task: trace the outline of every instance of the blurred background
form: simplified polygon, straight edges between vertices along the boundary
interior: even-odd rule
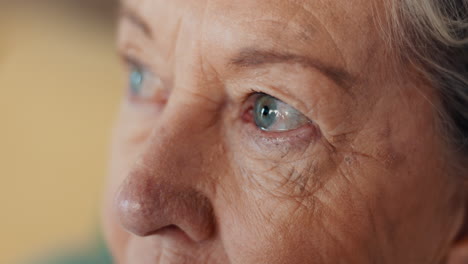
[[[107,263],[100,233],[100,208],[103,185],[107,167],[107,153],[111,127],[122,89],[124,80],[114,46],[117,2],[110,0],[39,1],[0,0],[0,263]],[[57,259],[66,255],[77,255],[76,262],[67,262]]]

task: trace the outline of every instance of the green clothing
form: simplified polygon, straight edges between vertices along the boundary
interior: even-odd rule
[[[87,250],[75,251],[71,251],[66,253],[62,253],[55,257],[50,258],[37,262],[31,262],[34,264],[112,264],[112,260],[108,251],[104,243],[101,241],[94,246]]]

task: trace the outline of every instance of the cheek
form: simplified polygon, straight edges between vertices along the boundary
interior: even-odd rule
[[[368,212],[362,208],[353,207],[342,197],[334,194],[340,193],[344,196],[351,196],[342,190],[335,188],[336,183],[330,184],[323,187],[314,194],[299,192],[294,196],[290,190],[292,186],[275,184],[275,189],[266,190],[267,186],[259,186],[255,184],[247,185],[230,200],[237,201],[234,205],[227,201],[223,202],[224,209],[220,215],[221,220],[220,232],[222,237],[227,238],[224,245],[228,255],[238,263],[269,263],[273,264],[286,263],[294,264],[305,263],[335,263],[341,259],[346,259],[350,263],[367,263],[358,250],[368,248],[370,244],[363,246],[372,235],[371,226],[365,217]]]
[[[319,263],[329,263],[331,258],[352,258],[354,252],[343,253],[341,248],[348,248],[367,238],[359,237],[359,231],[352,235],[349,230],[363,229],[362,234],[371,234],[363,225],[363,219],[350,217],[356,214],[345,200],[350,191],[349,186],[343,185],[338,189],[338,183],[344,180],[339,173],[331,149],[323,142],[319,140],[305,144],[298,148],[292,146],[288,148],[284,142],[281,148],[269,147],[260,142],[249,144],[254,139],[245,137],[238,140],[239,144],[234,145],[230,148],[232,155],[231,159],[237,162],[229,181],[224,183],[223,193],[230,194],[217,201],[221,220],[220,230],[224,237],[232,238],[224,244],[229,255],[240,258],[237,263],[310,263],[315,260]]]
[[[272,132],[267,135],[252,125],[246,125],[242,131],[233,129],[234,133],[228,133],[228,139],[235,139],[229,142],[231,155],[230,160],[235,160],[237,164],[233,166],[235,185],[250,189],[256,196],[265,197],[273,196],[288,199],[309,196],[318,188],[321,183],[327,181],[331,175],[328,171],[332,169],[334,165],[332,159],[333,151],[327,143],[323,141],[317,128],[313,126],[307,126],[294,131],[294,135],[276,136]]]
[[[330,260],[344,260],[356,263],[375,263],[376,259],[383,258],[386,250],[392,250],[389,241],[394,234],[376,231],[380,230],[393,230],[398,227],[392,223],[400,216],[397,209],[389,206],[398,206],[405,202],[403,192],[397,195],[394,191],[408,183],[397,181],[396,173],[400,179],[405,179],[408,169],[390,161],[391,169],[385,163],[371,157],[364,159],[353,152],[349,155],[338,153],[324,140],[317,140],[301,147],[289,147],[285,142],[279,147],[267,147],[268,143],[256,141],[251,134],[239,138],[230,146],[231,159],[236,161],[234,172],[221,192],[230,194],[217,201],[222,225],[220,227],[223,237],[236,239],[227,241],[225,246],[230,255],[242,258],[238,263],[248,263],[253,259],[255,263],[330,263]],[[372,250],[377,244],[383,250]],[[402,199],[395,203],[394,195]]]

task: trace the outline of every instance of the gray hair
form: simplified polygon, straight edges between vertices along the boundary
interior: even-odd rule
[[[389,39],[403,60],[415,65],[422,75],[437,91],[440,97],[442,105],[441,109],[437,109],[447,139],[456,150],[468,158],[468,0],[390,0],[386,9],[391,27]]]

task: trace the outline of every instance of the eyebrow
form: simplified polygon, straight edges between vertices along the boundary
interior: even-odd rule
[[[119,16],[120,18],[124,18],[129,20],[132,24],[141,30],[149,39],[153,39],[153,33],[150,26],[149,25],[143,18],[132,9],[127,7],[123,1],[120,2]]]
[[[242,50],[231,59],[229,61],[229,67],[246,68],[259,67],[265,65],[282,63],[299,64],[305,67],[316,69],[323,73],[339,85],[348,88],[351,83],[355,81],[355,76],[354,76],[343,68],[329,65],[309,57],[294,54],[260,50],[252,48],[247,48]]]

